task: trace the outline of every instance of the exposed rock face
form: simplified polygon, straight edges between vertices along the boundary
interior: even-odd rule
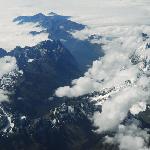
[[[94,35],[85,40],[76,39],[76,38],[72,36],[72,32],[78,31],[82,30],[86,28],[86,26],[75,22],[71,21],[69,16],[64,16],[58,15],[54,13],[50,13],[49,15],[45,15],[41,13],[40,13],[33,16],[21,16],[14,19],[14,22],[17,22],[18,24],[33,23],[38,23],[40,27],[43,27],[43,31],[39,32],[33,31],[30,32],[30,34],[34,35],[39,34],[42,32],[44,33],[45,32],[49,34],[49,37],[50,39],[59,40],[64,44],[66,48],[70,51],[77,61],[81,70],[84,72],[87,68],[87,66],[92,64],[93,60],[95,60],[104,55],[104,53],[103,53],[100,45],[91,43],[91,40],[102,38],[95,35]]]

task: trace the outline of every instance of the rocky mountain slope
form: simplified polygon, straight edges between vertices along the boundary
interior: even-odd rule
[[[20,16],[14,19],[14,23],[15,22],[20,25],[28,23],[35,23],[39,24],[37,26],[43,27],[43,31],[42,30],[40,33],[35,31],[32,31],[29,33],[33,35],[40,34],[42,32],[44,33],[45,32],[49,34],[49,38],[52,39],[56,40],[60,40],[64,45],[72,54],[75,58],[79,64],[79,66],[84,72],[87,68],[87,66],[92,64],[93,60],[95,60],[99,58],[99,56],[103,56],[104,54],[101,49],[101,48],[100,44],[96,44],[89,42],[94,39],[92,38],[96,38],[94,35],[90,37],[86,40],[82,40],[75,38],[72,34],[72,32],[79,31],[80,31],[86,28],[86,26],[75,22],[73,21],[71,21],[71,17],[67,16],[62,16],[52,12],[47,15],[40,13],[33,16]]]

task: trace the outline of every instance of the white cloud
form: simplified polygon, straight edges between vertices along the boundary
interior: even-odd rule
[[[9,51],[13,49],[17,46],[23,46],[21,47],[28,46],[33,46],[42,41],[48,39],[48,34],[44,33],[39,34],[35,36],[33,36],[30,34],[28,33],[31,31],[36,31],[40,29],[36,28],[34,24],[16,25],[18,24],[13,23],[7,24],[1,24],[0,27],[0,47],[5,49],[5,50]]]
[[[112,130],[116,129],[121,122],[126,118],[128,112],[133,105],[140,101],[144,99],[145,100],[148,98],[147,93],[142,91],[143,90],[139,88],[141,87],[128,87],[130,88],[126,88],[117,93],[111,96],[113,97],[106,101],[105,101],[103,105],[102,106],[102,111],[101,113],[97,112],[95,113],[94,118],[93,116],[95,126],[99,127],[100,128],[96,131],[100,132],[105,131]],[[138,84],[137,86],[139,86]]]
[[[7,92],[4,91],[0,89],[0,103],[4,101],[8,101],[8,99]]]
[[[32,28],[33,30],[33,25],[29,25],[20,27],[18,27],[11,21],[16,17],[22,15],[32,15],[40,12],[47,13],[52,11],[60,14],[73,16],[73,20],[87,24],[93,27],[107,26],[114,25],[129,25],[127,24],[133,25],[137,24],[142,25],[149,24],[150,22],[149,18],[150,10],[148,6],[150,2],[146,0],[134,0],[136,1],[128,0],[121,0],[123,1],[117,0],[79,0],[74,1],[72,0],[60,0],[56,1],[52,0],[37,0],[33,1],[29,0],[24,1],[20,0],[0,0],[1,5],[0,6],[0,23],[1,21],[0,28],[0,47],[5,48],[9,50],[13,48],[17,45],[34,45],[40,41],[47,39],[47,35],[43,34],[36,36],[32,37],[31,35],[27,34]]]
[[[146,110],[146,103],[144,102],[140,102],[136,104],[131,107],[130,110],[131,114],[135,115],[138,114],[140,113],[138,112],[142,112]]]
[[[70,86],[62,87],[58,88],[56,92],[56,96],[57,95],[60,97],[66,96],[71,97],[83,95],[87,93],[89,93],[96,90],[97,88],[98,90],[99,84],[90,78],[88,77],[82,77],[76,80],[73,80],[72,84],[73,86],[73,88],[68,87]]]
[[[0,78],[1,80],[3,76],[16,69],[17,69],[16,59],[14,57],[6,56],[7,57],[0,58]],[[0,89],[0,102],[5,101],[7,101],[8,100],[7,91],[5,91],[2,89]]]
[[[146,130],[141,130],[143,129],[138,128],[136,124],[133,124],[125,126],[123,125],[119,125],[117,132],[118,133],[114,136],[116,137],[110,138],[112,137],[106,137],[106,143],[112,143],[110,144],[118,143],[119,145],[119,149],[122,150],[146,150],[150,149],[146,147],[148,147],[149,135]]]
[[[13,57],[7,56],[0,59],[0,69],[1,67],[0,72],[0,77],[1,79],[3,75],[7,74],[17,68],[16,59]]]

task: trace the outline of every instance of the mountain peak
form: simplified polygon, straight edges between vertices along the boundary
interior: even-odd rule
[[[49,16],[52,16],[59,15],[53,12],[48,13]]]
[[[37,13],[39,14],[34,15],[34,17],[42,17],[46,16],[42,13]]]

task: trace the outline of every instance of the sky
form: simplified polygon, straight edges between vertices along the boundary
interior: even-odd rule
[[[130,124],[122,125],[121,123],[127,116],[129,111],[134,114],[138,113],[146,109],[145,105],[149,102],[150,79],[149,78],[149,65],[145,66],[144,61],[149,62],[150,60],[150,50],[145,47],[150,40],[143,41],[142,33],[146,33],[150,37],[150,0],[56,0],[10,0],[0,0],[0,46],[8,51],[9,51],[18,45],[23,46],[27,45],[29,46],[34,45],[40,41],[47,39],[47,34],[43,34],[33,37],[27,33],[33,29],[36,30],[41,30],[40,28],[36,28],[34,24],[27,24],[23,26],[18,26],[12,22],[13,18],[22,15],[32,15],[41,12],[47,14],[50,12],[54,12],[59,14],[72,16],[72,20],[88,25],[88,27],[83,31],[72,33],[74,37],[84,40],[91,34],[97,34],[104,37],[100,40],[91,41],[95,43],[103,44],[103,49],[105,56],[93,62],[93,65],[89,69],[82,77],[73,80],[71,85],[58,88],[56,91],[56,95],[60,97],[66,96],[71,97],[77,97],[95,91],[107,91],[115,87],[115,89],[108,93],[102,105],[102,112],[96,112],[92,118],[94,125],[98,127],[97,133],[101,133],[107,131],[116,131],[115,138],[106,137],[106,142],[111,143],[115,142],[119,143],[120,150],[148,150],[147,145],[149,136],[145,130],[138,127],[139,123],[132,120]],[[14,58],[5,58],[0,61],[0,66],[3,66],[4,70],[0,70],[0,75],[3,75],[7,71],[11,71],[15,68],[17,68]],[[138,62],[135,66],[131,61],[131,56],[139,59]],[[11,67],[6,63],[4,63],[6,59],[10,59]],[[0,91],[0,97],[4,96],[3,92]],[[92,99],[100,99],[102,98],[96,97]],[[4,65],[8,66],[6,70]]]

